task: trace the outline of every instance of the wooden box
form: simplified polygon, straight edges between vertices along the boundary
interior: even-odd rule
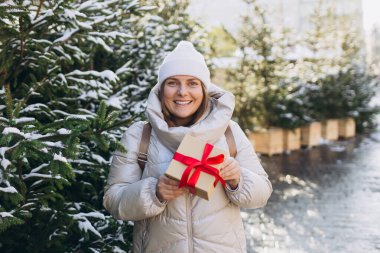
[[[345,118],[343,119],[339,119],[339,137],[342,138],[350,138],[355,136],[356,132],[355,120],[352,118]]]
[[[338,120],[336,119],[328,119],[330,120],[323,121],[322,124],[322,138],[326,140],[333,141],[337,140],[339,136],[339,127]]]
[[[301,128],[301,146],[309,148],[320,144],[321,138],[321,123],[317,122],[314,122],[310,124],[302,127]]]
[[[301,148],[301,129],[299,128],[295,128],[297,129],[287,130],[283,130],[284,147],[284,151],[288,151],[297,150]]]
[[[254,132],[250,134],[249,133],[249,138],[252,143],[254,147],[256,152],[270,156],[274,154],[278,154],[283,153],[284,149],[283,140],[283,130],[279,128],[271,128],[261,132]]]

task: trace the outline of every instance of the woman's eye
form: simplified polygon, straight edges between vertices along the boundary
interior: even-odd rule
[[[190,82],[190,86],[195,86],[200,85],[196,82]]]
[[[170,86],[175,86],[177,84],[174,82],[168,82],[167,85]]]

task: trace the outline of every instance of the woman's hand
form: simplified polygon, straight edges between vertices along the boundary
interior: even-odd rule
[[[237,161],[233,158],[232,157],[228,157],[224,162],[224,163],[220,171],[220,175],[229,185],[232,189],[236,189],[240,180],[240,174],[241,170],[239,165]]]
[[[158,182],[156,188],[156,195],[161,202],[166,202],[178,197],[186,192],[186,190],[184,187],[180,188],[178,188],[179,182],[169,178],[164,175],[162,175],[158,180]]]

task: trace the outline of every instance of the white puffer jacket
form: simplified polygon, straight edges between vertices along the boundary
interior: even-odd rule
[[[148,99],[147,115],[152,126],[152,132],[148,152],[148,160],[142,176],[137,160],[137,155],[142,134],[144,122],[138,122],[129,127],[121,141],[129,152],[113,158],[103,203],[105,207],[116,219],[134,221],[134,229],[133,240],[135,253],[225,253],[246,252],[246,246],[244,229],[240,213],[240,207],[247,208],[257,208],[265,205],[272,192],[271,184],[253,149],[251,144],[237,123],[230,121],[234,107],[234,96],[212,84],[208,90],[211,97],[210,109],[199,122],[190,127],[175,127],[169,128],[163,118],[160,104],[157,94],[157,86],[153,88]],[[235,139],[237,150],[237,154],[235,158],[241,166],[241,179],[237,190],[224,189],[219,182],[209,202],[189,193],[182,195],[166,204],[161,203],[156,196],[156,188],[157,180],[166,170],[179,144],[186,133],[191,134],[228,151],[228,147],[224,133],[229,123]]]

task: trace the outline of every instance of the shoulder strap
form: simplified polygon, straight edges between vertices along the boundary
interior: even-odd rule
[[[229,147],[230,156],[235,158],[237,153],[237,149],[234,136],[233,135],[230,125],[228,125],[227,130],[226,128],[225,134],[227,142],[227,143]]]
[[[145,164],[147,161],[147,152],[150,140],[152,127],[150,123],[148,122],[144,124],[141,140],[139,149],[138,158],[138,163],[142,172],[144,171]]]
[[[151,124],[148,122],[144,125],[141,139],[138,156],[138,163],[142,172],[144,171],[145,164],[147,161],[147,153],[150,140],[151,132],[152,128]],[[236,156],[237,150],[235,141],[230,125],[226,128],[225,134],[226,138],[228,146],[229,146],[229,151],[231,156],[234,157]]]

